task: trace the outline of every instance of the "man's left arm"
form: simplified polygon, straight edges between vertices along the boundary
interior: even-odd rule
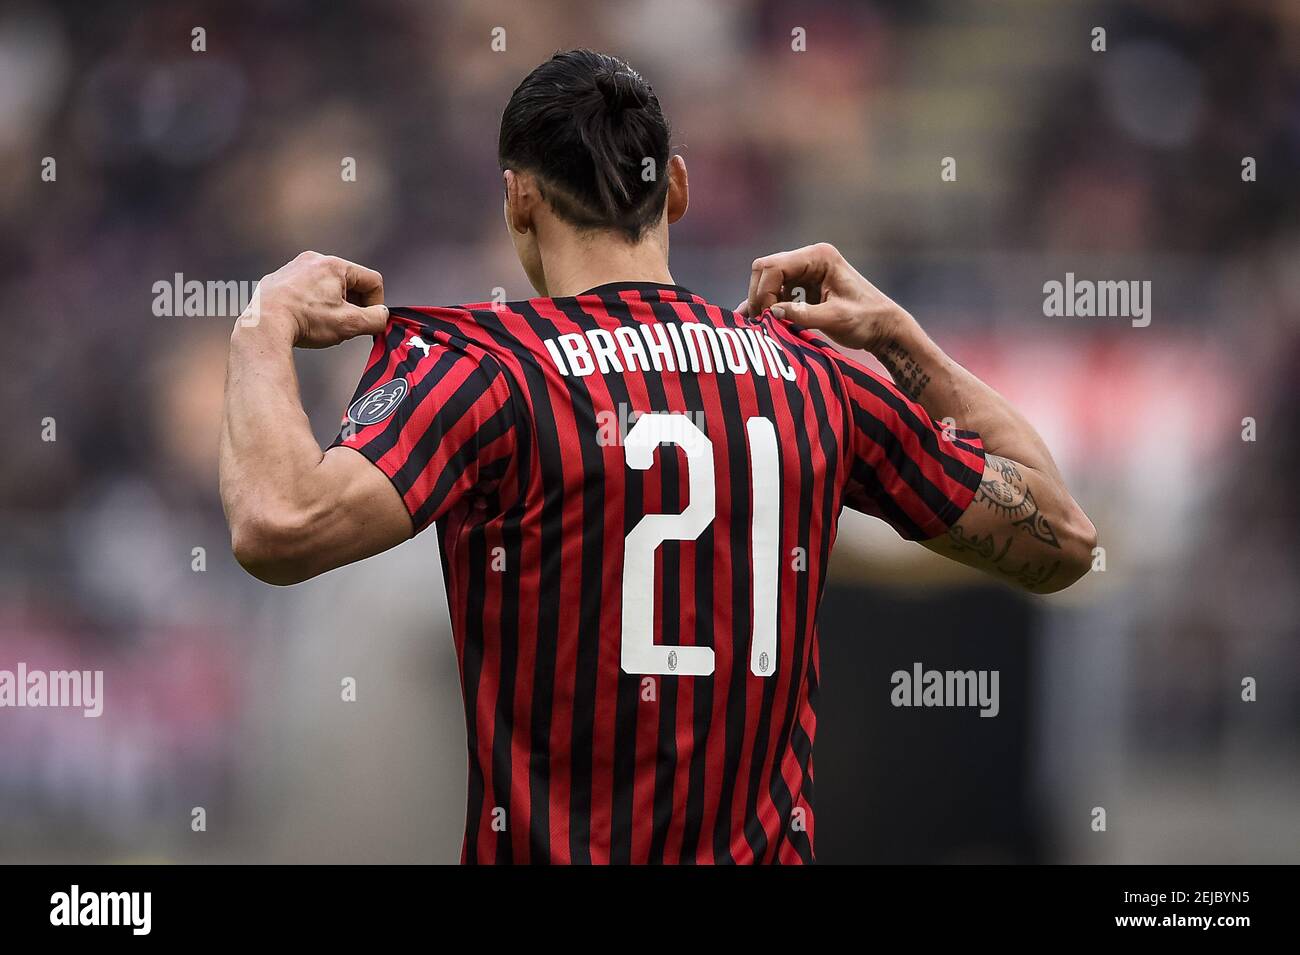
[[[1052,593],[1070,586],[1090,570],[1097,531],[1070,493],[1046,444],[1024,415],[999,394],[943,352],[910,315],[857,272],[832,245],[820,244],[756,259],[752,266],[749,297],[740,307],[748,314],[760,314],[765,307],[800,326],[819,329],[846,348],[866,350],[877,356],[892,376],[897,394],[934,422],[948,420],[980,436],[985,466],[962,514],[922,544],[936,553],[1035,593]],[[858,380],[863,395],[873,392],[873,372],[848,368],[848,378]],[[791,299],[793,288],[820,288],[819,302]]]

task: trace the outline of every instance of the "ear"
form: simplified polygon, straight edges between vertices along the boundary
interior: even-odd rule
[[[668,166],[669,176],[669,185],[666,203],[667,220],[669,224],[675,223],[686,213],[688,206],[688,180],[686,166],[683,158],[679,155],[672,155],[669,160]]]
[[[533,230],[533,215],[536,204],[540,198],[534,177],[527,173],[521,174],[507,168],[503,173],[506,191],[505,202],[505,214],[508,227],[515,233],[526,234]]]

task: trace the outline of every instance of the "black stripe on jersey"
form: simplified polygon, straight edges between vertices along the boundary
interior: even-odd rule
[[[677,761],[676,743],[677,697],[680,681],[675,677],[662,675],[658,677],[658,725],[651,842],[649,857],[651,862],[662,862],[668,831],[672,821],[674,786]],[[682,541],[666,540],[660,544],[659,559],[662,569],[656,576],[662,624],[660,638],[663,644],[681,645],[680,579]],[[626,809],[615,805],[614,834],[622,839],[621,825],[626,828],[626,841],[629,858],[632,842],[633,782],[636,768],[634,759],[637,740],[637,723],[642,719],[638,677],[626,676],[626,682],[630,684],[630,727],[621,719],[617,725],[619,744],[630,733],[626,780],[616,777],[616,793],[626,792]],[[681,456],[672,446],[660,446],[657,463],[662,514],[680,512]],[[671,411],[662,375],[651,370],[641,373],[650,407],[662,411]],[[607,301],[605,310],[630,328],[645,324],[632,317],[630,307],[620,302],[613,310]],[[623,376],[610,376],[617,380],[618,399],[632,406]],[[660,301],[659,289],[640,293],[645,300]],[[652,471],[641,475],[643,480],[654,480]],[[636,523],[625,521],[628,531]],[[624,695],[620,686],[620,711]],[[665,317],[655,314],[655,321],[662,321]]]
[[[968,487],[977,487],[983,470],[972,479],[972,469],[960,460],[944,452],[939,444],[940,438],[930,421],[920,419],[907,401],[874,377],[866,374],[846,363],[840,362],[836,365],[861,388],[870,393],[896,412],[900,420],[918,437],[920,445],[924,452],[937,461],[948,476]],[[879,419],[851,401],[856,421],[861,424],[863,415],[879,424]],[[890,443],[882,445],[888,448],[899,444],[898,438],[891,438]]]
[[[689,864],[696,863],[703,822],[708,749],[707,740],[712,726],[714,679],[693,679],[692,726],[693,745],[688,770],[688,783],[679,862]],[[696,540],[694,590],[695,594],[694,619],[695,626],[694,645],[716,647],[716,634],[714,630],[714,581],[715,525],[712,521]],[[705,406],[698,375],[687,371],[681,371],[679,378],[684,400],[692,410],[702,411]],[[676,714],[674,709],[673,718],[675,726]]]
[[[813,727],[815,732],[818,704],[820,697],[820,683],[817,659],[810,657],[807,672],[807,696],[809,711],[814,719]],[[810,748],[809,761],[809,770],[804,776],[803,799],[815,816],[814,788],[814,781],[811,768],[813,759],[812,753]]]
[[[423,327],[453,339],[453,343],[462,342],[468,354],[470,348],[482,353],[482,358],[475,358],[483,371],[491,377],[493,368],[506,384],[509,392],[509,402],[514,411],[513,417],[516,424],[514,462],[518,471],[517,483],[521,497],[529,485],[533,463],[531,451],[532,443],[531,416],[529,403],[521,396],[525,383],[516,381],[515,376],[502,362],[484,351],[479,342],[466,342],[460,329],[453,323],[421,313],[411,312],[412,316],[420,320]],[[529,375],[529,371],[537,369],[536,359],[528,352],[510,348],[518,345],[513,335],[505,330],[493,313],[487,315],[477,311],[473,315],[476,325],[518,359],[528,382],[545,381]],[[533,388],[528,392],[531,398],[537,389]],[[410,311],[398,308],[397,313]]]
[[[825,584],[825,571],[829,557],[830,533],[838,517],[838,500],[834,490],[838,485],[839,464],[845,452],[836,439],[823,391],[810,380],[807,388],[801,391],[796,382],[786,382],[787,397],[800,439],[798,445],[801,458],[801,472],[806,466],[803,455],[811,452],[799,427],[806,411],[803,398],[806,393],[819,429],[818,437],[827,470],[823,488],[820,563],[822,574],[817,596],[810,595],[807,587],[796,588],[795,622],[796,644],[793,660],[802,661],[807,656],[806,672],[813,670],[814,648],[807,643],[815,639],[815,621],[809,618],[810,604],[813,614],[820,605],[820,596]],[[773,764],[768,784],[768,793],[787,828],[795,799],[782,773],[781,759],[776,759]],[[794,678],[789,685],[779,739],[784,747],[798,725],[800,681]],[[811,487],[800,497],[799,544],[808,547],[811,519]],[[831,359],[816,350],[800,347],[806,363],[816,363],[822,367],[827,381],[833,383],[837,381]],[[779,851],[779,845],[772,847],[774,853]]]
[[[543,488],[541,515],[541,564],[538,583],[539,613],[532,716],[534,741],[544,741],[545,758],[539,761],[534,750],[530,814],[533,844],[549,844],[550,822],[549,783],[550,773],[550,741],[561,608],[561,601],[546,596],[560,594],[563,545],[564,477],[562,460],[542,461],[538,472]],[[593,648],[587,645],[590,637],[584,617],[579,651],[570,755],[569,846],[572,864],[591,863],[590,825],[592,741],[590,714],[594,711],[596,662]],[[534,409],[538,451],[562,446],[545,376],[532,354],[526,362],[520,358]],[[541,340],[555,335],[556,325],[540,316],[529,303],[518,303],[518,313]],[[584,529],[583,560],[585,578],[588,547]],[[585,673],[590,685],[584,697],[581,692]],[[590,435],[595,436],[594,416]],[[585,713],[586,726],[578,717]],[[603,487],[596,490],[603,497]]]
[[[493,381],[500,373],[493,364],[488,364],[482,373],[471,372],[441,407],[436,408],[428,428],[416,441],[394,478],[404,493],[414,484],[436,453],[446,436],[473,408],[478,400],[489,391]],[[413,408],[417,408],[438,385],[440,380],[457,361],[469,360],[465,356],[446,353],[413,390]],[[376,460],[395,446],[402,429],[408,427],[410,421],[402,419],[365,445],[366,451],[374,453]],[[471,445],[487,443],[475,441],[472,434],[467,443]],[[444,366],[444,359],[451,357],[451,361]],[[509,410],[510,406],[507,402],[502,405]],[[513,419],[512,413],[506,423]]]
[[[617,670],[617,692],[614,731],[613,776],[610,843],[610,861],[614,864],[630,863],[633,841],[634,800],[637,764],[638,726],[640,715],[640,677],[623,672],[620,664]],[[645,500],[645,485],[654,479],[652,472],[628,468],[625,483],[623,534],[624,540],[643,515],[641,505]],[[631,402],[623,375],[610,375],[605,380],[616,406],[620,402],[631,408]],[[660,463],[676,456],[673,450],[661,447],[658,456]]]
[[[939,463],[947,475],[967,487],[972,489],[978,486],[983,471],[976,473],[962,461],[943,452],[930,420],[920,418],[909,403],[876,377],[854,366],[829,342],[797,336],[800,342],[832,357],[834,368],[857,387],[871,394],[894,411],[902,422],[918,437],[922,449]],[[979,436],[970,430],[956,430],[954,443],[964,450],[979,454],[980,450],[968,443]],[[846,394],[842,398],[846,408],[851,409],[855,420],[861,423],[861,415],[878,422],[877,418]],[[883,447],[890,447],[899,441],[892,437],[886,442],[879,440]]]
[[[510,432],[514,426],[513,410],[507,401],[489,419],[481,424],[476,433],[467,440],[458,451],[448,459],[427,499],[423,502],[412,516],[417,527],[423,526],[431,516],[446,499],[452,488],[470,466],[477,464],[483,448]],[[487,487],[487,468],[479,472],[477,485]],[[500,461],[508,467],[509,459],[503,457]],[[410,466],[409,460],[402,472]]]
[[[552,855],[550,815],[550,743],[560,606],[557,600],[539,599],[535,624],[536,642],[530,722],[532,747],[529,774],[529,844],[532,862],[547,863]],[[519,349],[515,337],[489,316],[474,315],[477,322],[500,345],[518,356],[523,381],[518,383],[531,400],[533,429],[519,427],[517,439],[528,444],[517,448],[516,458],[531,463],[531,445],[535,431],[538,448],[557,445],[557,427],[544,375],[531,353]],[[542,486],[543,502],[541,510],[536,592],[542,597],[559,592],[563,494],[562,477],[548,471],[548,462],[540,462],[537,475]],[[520,495],[522,499],[531,478],[531,466],[520,474]],[[542,325],[541,319],[518,312],[530,324]],[[520,590],[524,570],[520,561]]]
[[[882,448],[885,456],[899,476],[932,513],[948,523],[955,518],[953,501],[945,492],[933,483],[899,440],[881,420],[855,404],[853,410],[855,425]],[[958,460],[942,452],[938,447],[934,432],[927,430],[928,439],[921,442],[925,452],[943,467],[944,471],[964,485],[975,488],[982,477],[982,470],[978,473]],[[854,467],[854,476],[858,477],[859,469]]]
[[[582,674],[586,660],[590,659],[590,698],[585,697],[586,687],[575,698],[575,736],[581,713],[588,721],[595,708],[600,630],[601,595],[604,570],[603,546],[606,515],[602,482],[586,481],[583,491],[582,599],[579,661]],[[610,846],[610,863],[619,864],[630,862],[631,852],[639,693],[639,678],[623,672],[620,664],[616,669],[617,689],[615,712]],[[599,444],[594,401],[584,379],[579,393],[573,378],[566,379],[575,396],[574,412],[581,417],[577,427],[584,472],[589,475],[604,471],[604,454]],[[645,472],[629,468],[625,469],[625,486],[622,535],[624,539],[641,518],[638,507],[644,500]],[[574,299],[555,299],[555,306],[572,322],[584,331],[599,324]],[[613,406],[633,406],[623,375],[602,376]],[[601,307],[617,320],[624,323],[628,307],[623,302],[602,300]],[[591,760],[594,756],[591,730],[588,725],[585,789],[591,799]]]
[[[478,852],[485,795],[485,782],[478,758],[477,701],[483,664],[484,576],[487,566],[485,543],[481,535],[469,541],[468,583],[463,618],[465,630],[462,653],[462,665],[469,765],[464,856],[467,864],[476,864],[480,861]],[[453,579],[445,539],[441,552],[445,580]]]
[[[499,622],[503,645],[503,661],[506,652],[505,645],[509,640],[511,656],[517,657],[524,570],[522,551],[522,523],[526,510],[524,506],[531,449],[531,429],[517,425],[520,419],[517,407],[511,415],[502,415],[512,409],[504,406],[480,430],[480,444],[485,445],[494,439],[492,424],[497,418],[512,418],[515,425],[515,459],[501,458],[479,469],[478,485],[495,488],[516,461],[522,462],[519,466],[520,481],[508,510],[500,519],[500,541],[504,551],[505,565],[499,591],[501,601]],[[537,843],[538,826],[534,822],[529,831],[529,863],[549,862],[549,825],[541,825],[542,844]],[[536,737],[532,739],[530,752],[534,755],[529,777],[536,791],[536,753],[545,753],[550,740],[547,735],[547,745],[539,745]],[[499,513],[502,502],[489,499],[489,513]],[[511,733],[514,733],[513,714],[514,681],[517,676],[511,679]],[[515,388],[511,388],[511,405],[518,400]],[[512,660],[510,666],[511,674],[517,674],[517,662]],[[543,790],[549,791],[548,780],[543,779]],[[502,374],[509,382],[510,376],[502,369]]]
[[[724,757],[721,790],[734,798],[747,721],[747,682],[749,671],[748,635],[744,628],[751,618],[750,583],[739,555],[749,554],[750,545],[748,520],[734,519],[734,515],[750,515],[752,507],[749,468],[748,439],[736,379],[731,373],[714,375],[723,417],[730,482],[729,492],[733,518],[729,523],[729,553],[733,555],[730,592],[732,633],[726,636],[732,648],[732,670],[727,676],[727,699],[724,714]],[[720,801],[712,836],[715,862],[735,863],[731,848],[732,825],[729,802]],[[690,309],[700,322],[716,328],[704,305],[691,304]],[[715,672],[714,680],[722,679],[723,675]]]
[[[796,757],[802,782],[802,789],[811,808],[811,793],[810,764],[812,752],[812,742],[801,724],[796,723],[791,740],[791,747]],[[788,824],[788,813],[785,829],[785,839],[794,847],[800,858],[806,864],[811,864],[815,861],[812,846],[807,829],[795,830]]]
[[[503,510],[510,505],[510,501],[501,499],[497,486],[508,472],[512,463],[509,457],[504,456],[479,467],[479,481],[488,488],[482,492],[484,499],[493,500],[495,504],[491,511],[495,513]]]
[[[677,743],[677,710],[680,678],[662,675],[658,679],[658,724],[652,831],[648,859],[653,864],[663,864],[667,838],[673,817],[676,773],[678,760]],[[683,542],[667,539],[661,545],[662,574],[658,574],[662,624],[661,641],[666,644],[682,645],[680,580]],[[681,470],[679,452],[661,445],[659,459],[662,467],[661,510],[665,513],[680,513],[683,506],[680,490]],[[661,375],[650,373],[644,375],[649,400],[653,407],[669,410],[669,401]],[[697,409],[681,408],[683,412]]]
[[[812,507],[812,470],[810,442],[804,426],[809,398],[820,401],[820,389],[813,383],[811,372],[805,369],[809,384],[802,392],[794,381],[784,383],[797,438],[795,448],[798,457],[802,492],[798,500],[797,530],[796,545],[807,547],[811,544],[810,537]],[[808,651],[805,635],[810,625],[808,587],[795,588],[794,634],[796,639],[791,658],[799,667]],[[788,819],[793,798],[782,771],[782,759],[776,759],[771,768],[768,783],[768,794],[783,822]],[[783,753],[793,726],[798,721],[799,680],[797,675],[793,675],[787,690],[779,739]],[[817,407],[813,418],[819,422],[826,422],[825,407]],[[805,361],[816,361],[816,357],[805,353]],[[828,468],[835,459],[833,453],[828,459]]]
[[[512,510],[501,522],[501,544],[505,553],[505,569],[501,583],[500,627],[503,645],[502,658],[506,656],[506,642],[510,644],[510,711],[513,715],[514,687],[517,669],[517,651],[521,609],[520,598],[523,587],[522,533],[521,525],[525,510],[521,507]],[[543,834],[541,844],[538,843],[538,828],[534,822],[529,831],[529,853],[527,861],[532,864],[549,862],[549,826],[544,824],[541,828]],[[531,744],[530,782],[537,787],[533,775],[538,758],[536,754],[545,752],[534,735]],[[515,731],[512,715],[511,734]],[[505,693],[504,684],[499,692]],[[547,788],[543,779],[543,789]]]
[[[363,395],[380,382],[383,377],[388,373],[389,364],[388,357],[402,342],[409,330],[406,326],[394,323],[385,330],[384,349],[379,358],[363,373],[356,390],[356,396]]]
[[[778,680],[773,675],[761,680],[762,699],[759,719],[755,733],[748,784],[745,797],[744,827],[746,839],[753,850],[755,862],[762,861],[768,847],[767,836],[757,811],[763,769],[771,744],[771,727]],[[773,396],[774,379],[752,376],[757,406],[761,415],[772,422],[775,429],[778,425]],[[811,494],[813,472],[805,434],[801,428],[795,428],[803,492],[800,496],[800,503]],[[781,455],[789,453],[778,439],[776,444],[778,455],[777,472],[784,473]],[[753,554],[749,559],[751,597],[755,584],[752,573]],[[784,535],[784,521],[778,519],[778,544]],[[777,612],[779,622],[781,596],[779,590]],[[795,655],[790,658],[797,667],[800,657]],[[747,619],[753,621],[752,603]],[[746,645],[745,654],[747,663],[750,651]],[[785,561],[778,558],[778,569]],[[800,537],[801,546],[806,539],[805,535]],[[783,498],[778,495],[778,506]],[[792,683],[797,678],[791,674]],[[774,380],[785,382],[781,377]]]
[[[496,807],[512,807],[513,775],[514,701],[518,667],[519,627],[508,628],[502,619],[499,635],[497,694],[495,708],[492,753],[492,788]],[[513,826],[507,817],[507,828],[497,834],[497,864],[509,864],[514,861]],[[479,542],[484,538],[483,527],[471,531],[472,549],[484,552],[478,558],[486,568],[487,557],[484,545]]]
[[[927,536],[925,532],[895,501],[885,489],[874,469],[859,459],[853,458],[850,468],[850,479],[860,487],[864,495],[881,515],[886,520],[905,538],[915,540],[923,539]]]
[[[814,413],[822,424],[820,431],[823,451],[828,463],[821,507],[822,532],[820,536],[820,548],[817,566],[822,568],[817,591],[811,597],[811,611],[814,616],[807,624],[813,644],[809,649],[806,673],[806,696],[809,710],[815,718],[819,687],[817,667],[816,626],[815,615],[823,599],[831,556],[831,530],[837,524],[842,503],[840,492],[838,447],[829,422],[825,397],[819,392],[813,396]],[[796,745],[801,739],[806,741],[806,752],[798,753],[801,772],[803,798],[811,814],[814,809],[812,767],[812,740],[805,731],[796,708],[792,706]],[[810,863],[815,861],[810,833],[806,829],[800,834],[801,846],[796,846],[803,861]]]

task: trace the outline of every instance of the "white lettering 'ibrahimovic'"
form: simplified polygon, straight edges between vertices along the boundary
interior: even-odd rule
[[[785,356],[781,344],[758,329],[719,328],[698,322],[622,325],[611,330],[600,328],[561,335],[543,340],[547,351],[562,375],[580,377],[598,372],[604,374],[640,371],[750,374],[795,380],[796,372]]]

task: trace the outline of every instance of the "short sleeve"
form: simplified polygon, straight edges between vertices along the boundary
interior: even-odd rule
[[[382,337],[377,337],[365,370],[332,445],[348,447],[361,453],[389,477],[407,507],[417,534],[471,495],[491,493],[510,467],[515,445],[513,405],[509,380],[497,362],[481,350],[443,332],[432,331],[406,319],[392,317]]]
[[[845,502],[854,509],[883,519],[907,540],[927,540],[944,534],[963,514],[971,502],[983,476],[985,451],[979,435],[972,431],[956,429],[930,417],[920,405],[903,394],[894,383],[839,352],[833,354],[845,386],[851,437],[851,454]]]

